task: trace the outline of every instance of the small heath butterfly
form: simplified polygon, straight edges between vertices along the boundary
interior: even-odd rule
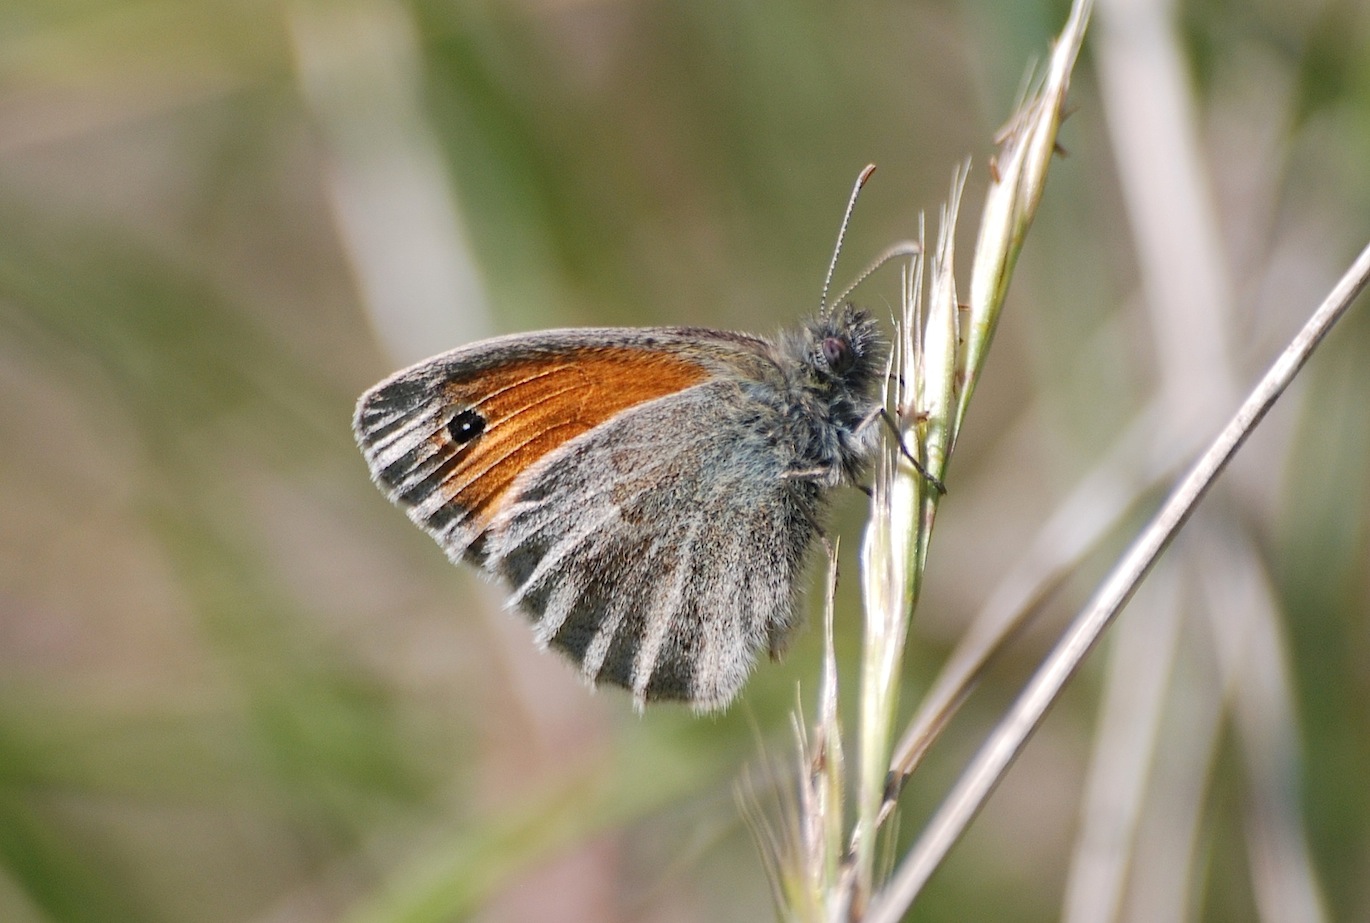
[[[498,337],[458,348],[396,373],[362,395],[355,413],[354,433],[377,486],[456,561],[468,561],[508,582],[514,604],[530,618],[537,643],[567,655],[592,684],[609,683],[630,689],[638,708],[651,701],[677,699],[703,712],[723,708],[737,695],[760,651],[777,658],[796,624],[796,600],[805,554],[820,534],[830,488],[857,482],[877,446],[888,349],[869,315],[845,303],[774,339],[689,327],[565,329]]]

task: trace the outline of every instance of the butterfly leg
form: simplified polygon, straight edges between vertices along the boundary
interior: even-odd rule
[[[826,468],[815,467],[807,469],[797,469],[786,471],[780,476],[785,479],[817,481],[824,481],[833,475],[830,470]]]
[[[941,495],[945,495],[947,491],[944,483],[938,478],[932,475],[916,457],[908,449],[897,426],[887,410],[882,406],[873,411],[860,425],[860,430],[880,419],[885,423],[896,442],[902,455],[910,462],[918,473]]]

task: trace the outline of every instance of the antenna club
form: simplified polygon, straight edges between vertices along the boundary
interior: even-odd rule
[[[874,164],[868,164],[859,174],[848,201],[839,230],[837,240],[824,282],[820,299],[820,315],[826,314],[828,309],[828,297],[834,272],[838,261],[849,222],[859,193],[876,168]]]

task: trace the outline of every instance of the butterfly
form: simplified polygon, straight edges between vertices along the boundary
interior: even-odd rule
[[[883,412],[888,347],[869,314],[844,303],[775,338],[689,327],[564,329],[496,337],[433,357],[387,378],[362,395],[354,417],[354,433],[377,486],[457,562],[469,562],[507,583],[510,603],[528,615],[537,644],[567,655],[589,682],[626,687],[638,707],[660,699],[687,702],[699,712],[722,709],[737,695],[761,652],[778,658],[796,626],[797,597],[806,555],[821,533],[829,494],[838,485],[858,483],[879,442],[874,420]]]

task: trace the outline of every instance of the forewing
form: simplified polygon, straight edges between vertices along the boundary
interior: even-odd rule
[[[655,330],[613,329],[565,330],[487,340],[431,359],[391,376],[361,396],[354,420],[354,432],[376,483],[417,524],[434,536],[453,560],[481,556],[480,539],[519,475],[554,450],[630,408],[682,391],[740,363],[756,362],[757,341],[710,332],[664,328]]]
[[[518,479],[487,533],[488,566],[510,582],[516,603],[533,619],[537,640],[570,656],[590,680],[630,688],[639,706],[651,699],[677,699],[706,711],[728,704],[745,680],[759,652],[776,650],[794,623],[795,586],[805,551],[817,532],[819,492],[814,484],[784,477],[788,462],[770,436],[773,412],[735,382],[718,379],[638,407],[561,446]]]

